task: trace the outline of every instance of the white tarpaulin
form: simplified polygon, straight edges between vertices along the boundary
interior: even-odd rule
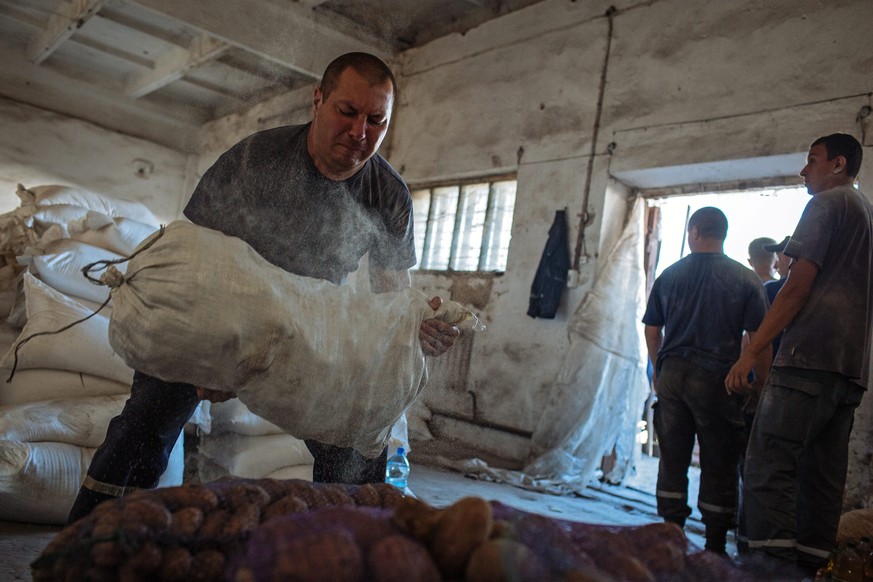
[[[587,293],[568,323],[569,347],[564,363],[531,439],[531,461],[519,472],[491,468],[478,459],[451,463],[452,467],[474,476],[511,483],[520,487],[557,493],[582,492],[595,476],[605,455],[615,454],[615,465],[605,479],[618,484],[632,468],[639,449],[636,439],[638,422],[641,418],[649,391],[641,320],[645,304],[643,255],[644,239],[643,219],[645,204],[640,197],[633,202],[620,238],[599,262],[591,290]]]

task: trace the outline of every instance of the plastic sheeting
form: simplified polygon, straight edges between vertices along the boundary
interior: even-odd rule
[[[649,390],[645,364],[646,358],[641,320],[645,303],[644,290],[645,274],[643,264],[645,201],[638,197],[632,204],[622,233],[614,246],[599,263],[592,286],[568,323],[569,348],[557,380],[531,440],[531,461],[519,472],[492,468],[478,459],[453,463],[454,467],[474,477],[510,483],[520,487],[554,493],[571,493],[583,491],[599,471],[604,455],[615,454],[615,464],[603,478],[613,484],[621,483],[631,472],[640,453],[636,438]]]

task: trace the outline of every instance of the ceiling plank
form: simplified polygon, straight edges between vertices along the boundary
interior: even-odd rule
[[[250,0],[246,2],[227,1],[219,3],[209,0],[125,0],[142,7],[182,21],[206,34],[285,66],[313,80],[319,80],[324,69],[333,58],[347,52],[358,51],[370,52],[388,61],[394,54],[393,49],[385,42],[370,36],[357,38],[331,28],[329,22],[309,9],[290,4],[281,8],[268,0]]]
[[[70,0],[59,3],[55,11],[49,19],[46,29],[34,38],[27,49],[27,57],[33,64],[39,64],[46,60],[62,43],[68,39],[82,26],[99,11],[105,0]]]
[[[126,85],[125,92],[128,96],[136,98],[142,97],[165,86],[170,83],[183,77],[188,71],[202,63],[219,57],[229,49],[229,45],[205,35],[194,39],[187,49],[179,47],[171,50],[158,58],[151,69],[133,76],[129,80]]]
[[[154,142],[177,150],[189,152],[196,150],[199,128],[206,121],[206,117],[190,107],[171,108],[128,98],[108,88],[102,88],[88,82],[61,74],[47,67],[37,66],[25,58],[21,52],[0,39],[0,52],[5,56],[0,61],[0,95],[41,108],[84,120],[114,131]]]

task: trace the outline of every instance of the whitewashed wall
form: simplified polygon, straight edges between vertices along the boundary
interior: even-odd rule
[[[867,0],[828,2],[786,0],[703,3],[692,0],[581,2],[550,0],[467,32],[404,53],[399,81],[402,93],[388,159],[412,182],[518,170],[518,196],[507,274],[496,279],[483,316],[490,329],[476,337],[468,389],[474,397],[445,404],[457,437],[475,449],[484,425],[504,426],[519,433],[530,432],[567,347],[565,325],[591,280],[597,254],[614,233],[625,207],[606,194],[610,174],[635,186],[658,186],[696,182],[742,180],[798,173],[810,140],[828,132],[847,131],[860,135],[856,117],[873,90],[873,39],[869,34],[873,4]],[[568,206],[574,244],[580,211],[594,212],[595,222],[584,234],[590,258],[582,263],[579,288],[569,290],[556,320],[533,320],[525,315],[530,287],[555,210]],[[581,206],[608,30],[606,9],[617,6],[597,153],[587,210]],[[453,285],[442,276],[416,276],[415,285],[445,293]],[[520,442],[501,451],[508,457],[525,455]],[[873,161],[868,161],[863,175],[873,191]],[[614,142],[614,155],[606,153],[609,142]],[[465,429],[458,419],[468,419],[471,426]]]
[[[519,187],[507,273],[488,282],[458,282],[439,275],[417,275],[414,285],[445,298],[474,287],[488,331],[475,337],[467,394],[443,399],[436,433],[519,464],[527,453],[525,433],[532,431],[541,406],[557,374],[567,348],[566,324],[590,284],[599,252],[613,240],[623,219],[625,184],[642,187],[796,174],[810,140],[831,131],[861,132],[856,118],[873,91],[873,38],[869,34],[873,5],[869,0],[738,0],[716,3],[693,0],[605,1],[548,0],[470,31],[404,53],[396,67],[401,94],[383,154],[411,183],[517,171]],[[256,130],[309,119],[311,87],[262,103],[244,115],[229,116],[204,127],[200,156],[190,160],[184,154],[10,101],[0,100],[0,213],[16,207],[15,184],[66,183],[145,203],[163,220],[178,217],[198,177],[227,147]],[[530,287],[556,209],[568,208],[572,247],[578,235],[578,215],[584,210],[595,217],[587,229],[578,287],[568,289],[556,320],[531,319],[525,315]],[[608,31],[607,7],[617,8],[588,205],[582,206]],[[852,471],[856,484],[869,472],[873,402],[867,400],[856,427]],[[861,183],[873,195],[873,142],[868,138]],[[153,168],[147,177],[138,177],[141,159]]]
[[[19,200],[15,193],[18,182],[28,187],[50,184],[72,185],[102,194],[143,203],[163,222],[179,218],[189,159],[187,155],[150,142],[108,131],[96,125],[56,114],[6,99],[0,99],[0,189],[0,214],[19,207]]]

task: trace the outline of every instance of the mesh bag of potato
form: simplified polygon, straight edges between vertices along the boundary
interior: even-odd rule
[[[247,582],[288,580],[303,581],[364,582],[464,580],[469,581],[682,581],[748,581],[756,578],[737,569],[723,558],[690,545],[678,526],[660,523],[641,526],[604,526],[550,519],[476,497],[466,497],[441,510],[401,493],[390,485],[336,485],[294,481],[230,479],[207,484],[143,491],[99,505],[92,514],[68,526],[53,539],[32,566],[33,581],[76,580],[225,580]]]

